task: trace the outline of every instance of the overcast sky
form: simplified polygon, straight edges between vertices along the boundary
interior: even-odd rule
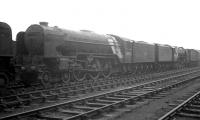
[[[93,31],[97,33],[110,34],[114,34],[135,40],[140,41],[145,41],[150,43],[154,43],[167,44],[175,46],[182,46],[186,48],[191,48],[200,49],[200,0],[1,0],[0,15],[0,21],[6,22],[12,27],[13,31],[13,39],[15,40],[17,32],[26,30],[29,25],[37,23],[40,21],[48,21],[50,26],[58,26],[62,28],[74,30],[79,30],[84,29]]]

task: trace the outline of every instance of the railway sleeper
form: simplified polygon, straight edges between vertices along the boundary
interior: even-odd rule
[[[199,109],[191,108],[186,108],[182,110],[185,112],[196,114],[200,114],[200,110]]]
[[[107,104],[111,104],[115,102],[116,101],[112,101],[103,99],[97,99],[93,102],[96,103]]]
[[[58,97],[57,95],[47,94],[42,94],[43,98],[44,98],[45,102],[56,102],[56,101]]]
[[[98,107],[93,107],[80,105],[75,105],[72,107],[79,109],[86,109],[84,110],[89,111],[97,108]]]
[[[50,93],[53,94],[59,94],[63,92],[59,89],[54,89],[56,90],[51,90]]]
[[[61,100],[65,100],[69,99],[69,97],[67,93],[61,93],[63,94],[58,94],[58,98],[56,99]]]
[[[195,105],[200,105],[200,101],[193,101],[192,104]]]
[[[135,95],[137,94],[135,94],[123,93],[118,94],[124,96],[135,97],[141,95],[139,94]]]
[[[196,105],[192,104],[187,106],[189,107],[188,108],[200,109],[200,105]]]
[[[65,87],[63,88],[61,88],[60,91],[63,92],[68,92],[69,90],[69,88]]]
[[[116,102],[119,101],[125,100],[123,98],[119,98],[114,96],[108,96],[104,98],[102,98],[100,99],[113,101],[115,102],[116,100]]]
[[[5,106],[9,108],[17,108],[23,106],[21,105],[26,105],[30,103],[30,99],[20,98],[16,96],[11,96],[13,97],[8,97],[7,99],[3,99],[1,102],[1,106],[4,106],[5,108]]]
[[[112,96],[113,97],[120,98],[124,99],[131,98],[130,96],[122,95],[117,94]]]
[[[8,112],[13,112],[15,108],[20,108],[18,107],[22,106],[22,103],[18,101],[12,101],[14,102],[4,103],[0,105],[1,106],[3,107],[3,111]]]
[[[51,112],[53,113],[50,112],[48,113],[40,113],[39,115],[35,116],[36,119],[49,120],[64,120],[65,118],[69,118],[75,115],[76,115],[78,114],[73,114],[67,113],[69,114],[65,113],[57,112],[58,113],[53,112],[55,113]]]
[[[183,117],[196,118],[200,118],[200,114],[194,114],[182,112],[181,113],[177,113],[178,116]]]
[[[87,111],[88,111],[90,110],[86,110],[74,108],[73,107],[71,108],[58,108],[58,111],[62,113],[73,114],[81,114]]]
[[[32,99],[31,103],[29,104],[34,105],[39,105],[45,102],[45,98],[41,97],[37,97],[39,98],[35,97],[37,98]]]
[[[102,107],[106,105],[108,105],[108,102],[107,104],[105,103],[101,103],[97,102],[99,103],[91,102],[87,102],[84,104],[90,107],[98,107],[96,108],[101,107]]]

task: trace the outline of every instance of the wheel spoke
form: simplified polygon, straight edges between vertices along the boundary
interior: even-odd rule
[[[84,71],[78,70],[74,70],[73,73],[74,78],[78,81],[83,81],[86,77],[86,72]]]
[[[103,71],[103,77],[107,78],[110,77],[111,73],[111,71],[109,70],[107,71]]]
[[[100,74],[101,73],[97,71],[93,71],[89,73],[88,73],[91,79],[95,80],[99,78]]]
[[[63,73],[62,73],[61,77],[63,82],[66,83],[68,83],[70,80],[70,73],[69,72],[65,72]]]

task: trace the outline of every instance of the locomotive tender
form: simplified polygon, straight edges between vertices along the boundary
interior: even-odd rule
[[[184,67],[186,67],[189,62],[193,60],[198,61],[197,55],[191,50],[189,50],[188,54],[185,50],[178,47],[172,47],[168,45],[151,44],[144,42],[139,42],[125,38],[115,35],[107,34],[109,35],[103,35],[97,34],[93,32],[85,30],[79,31],[75,31],[67,30],[56,27],[49,27],[47,22],[41,22],[39,25],[37,24],[32,25],[24,32],[19,33],[18,37],[17,41],[21,42],[21,46],[16,48],[23,49],[20,54],[18,54],[17,58],[20,58],[26,71],[29,71],[30,75],[34,70],[35,76],[32,76],[33,80],[40,76],[40,78],[44,84],[49,84],[57,82],[68,82],[73,79],[74,80],[81,81],[88,78],[95,79],[102,77],[108,77],[112,74],[117,73],[126,73],[141,74],[158,71],[156,72],[162,71]],[[27,72],[23,72],[27,74]],[[23,79],[27,79],[26,77]]]
[[[51,27],[45,22],[41,22],[41,24],[36,24],[29,26],[25,32],[18,32],[16,39],[16,51],[13,46],[11,30],[10,26],[5,23],[0,23],[0,85],[4,85],[15,79],[16,66],[21,66],[20,72],[16,74],[20,74],[21,80],[25,85],[31,84],[37,82],[39,82],[46,86],[60,82],[68,83],[70,81],[81,81],[87,79],[91,79],[106,78],[114,74],[144,74],[154,72],[159,72],[174,69],[178,69],[186,67],[198,66],[200,56],[199,51],[191,49],[185,49],[181,47],[174,47],[167,45],[151,44],[141,41],[136,41],[115,35],[110,34],[104,35],[98,34],[87,30],[75,31],[67,30],[56,27]],[[13,58],[14,58],[16,63],[14,66]],[[13,48],[15,53],[11,52]]]

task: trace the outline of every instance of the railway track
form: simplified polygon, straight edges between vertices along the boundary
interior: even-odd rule
[[[136,75],[131,75],[130,73],[130,75],[110,77],[111,78],[102,78],[94,80],[91,79],[82,81],[74,82],[64,83],[60,83],[56,85],[56,89],[57,87],[70,86],[68,87],[72,86],[75,86],[81,84],[87,84],[92,82],[105,81],[115,79],[121,79],[122,77],[131,78],[129,77],[133,78],[133,76],[137,79],[143,78],[147,77],[158,76],[166,74],[166,75],[174,72],[175,74],[178,71],[183,71],[188,69],[183,69],[181,70],[175,70],[164,72],[156,73],[152,73],[140,75],[134,76]],[[25,92],[30,92],[40,90],[44,90],[46,89],[42,86],[38,84],[35,84],[30,87],[26,88],[25,86],[21,84],[17,85],[13,84],[15,85],[9,85],[8,90],[9,88],[9,90],[12,95],[15,94],[19,94]],[[191,69],[190,67],[189,69]]]
[[[100,82],[98,81],[91,83],[93,82],[88,82],[88,83],[71,86],[66,86],[54,89],[42,90],[35,91],[31,92],[28,92],[10,96],[2,97],[0,102],[1,112],[12,112],[17,110],[15,109],[20,109],[24,108],[29,109],[30,107],[32,108],[36,104],[41,103],[39,104],[58,102],[58,101],[67,100],[78,97],[81,97],[78,95],[81,95],[94,92],[100,92],[111,89],[114,89],[118,87],[125,87],[154,80],[159,79],[166,77],[170,75],[179,74],[181,74],[185,72],[185,70],[181,71],[171,71],[166,73],[150,75],[151,76],[144,76],[140,78],[130,79],[130,76],[125,79],[120,78],[116,79],[105,80]]]
[[[183,101],[183,102],[173,109],[160,118],[158,119],[161,120],[199,120],[200,118],[200,91],[199,91],[193,95],[189,98]]]
[[[141,84],[123,88],[93,95],[87,96],[80,98],[75,99],[62,102],[57,102],[57,103],[45,106],[38,107],[34,109],[24,111],[20,111],[10,114],[1,114],[0,119],[27,119],[31,118],[36,119],[49,119],[60,120],[64,119],[65,120],[84,119],[88,119],[100,113],[111,110],[111,109],[116,108],[132,105],[136,102],[141,100],[143,98],[150,97],[161,92],[175,87],[182,84],[192,81],[192,79],[199,77],[199,71],[198,70],[192,72],[165,78]]]
[[[153,77],[158,77],[162,75],[166,75],[174,73],[175,75],[177,71],[178,72],[182,72],[181,71],[183,72],[191,69],[196,69],[194,68],[186,68],[188,69],[175,70],[163,72],[157,73],[150,73],[146,74],[138,75],[137,76],[132,74],[117,76],[112,77],[108,78],[102,78],[94,80],[91,79],[82,81],[65,83],[59,83],[55,85],[56,88],[61,87],[65,87],[63,86],[67,87],[76,86],[83,84],[87,84],[93,82],[91,83],[102,81],[106,81],[114,79],[117,80],[115,79],[128,78],[126,79],[130,78],[141,79]],[[26,92],[31,92],[39,90],[44,90],[47,88],[45,88],[39,84],[35,84],[27,88],[23,85],[21,84],[17,85],[13,84],[14,85],[9,85],[8,90],[12,95],[19,94]],[[49,87],[48,89],[50,89]],[[8,96],[7,94],[6,96]]]
[[[65,88],[63,87],[74,90],[75,88],[79,88],[81,86],[88,86],[88,84],[94,84],[94,86],[98,84],[100,80],[102,82],[100,83],[111,81],[111,82],[114,81],[119,81],[121,79],[132,79],[134,78],[136,80],[141,81],[149,79],[152,79],[164,77],[166,76],[175,74],[187,71],[194,69],[196,68],[190,68],[188,69],[176,70],[164,72],[158,73],[148,74],[136,76],[131,75],[121,76],[113,77],[105,79],[91,80],[82,81],[78,82],[71,82],[67,84],[57,84],[59,85],[55,88]],[[33,86],[26,88],[25,88],[22,86],[16,87],[12,87],[8,90],[11,91],[12,95],[16,95],[28,93],[36,91],[48,90],[50,89],[45,89],[41,86],[33,85]],[[7,96],[3,96],[0,98],[6,97],[11,95],[5,95]],[[51,89],[53,89],[52,87]]]

